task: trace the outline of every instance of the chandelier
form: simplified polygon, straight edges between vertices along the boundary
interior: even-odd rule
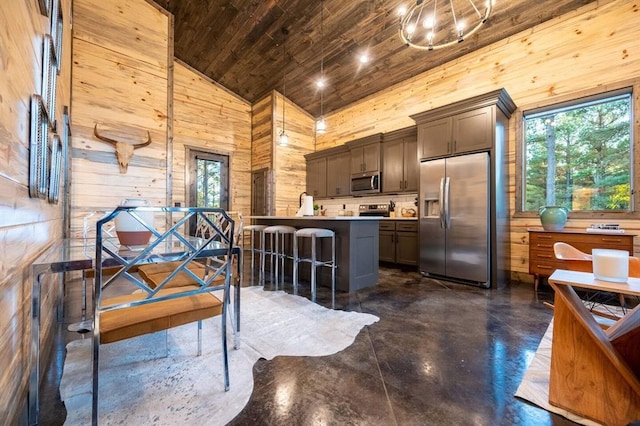
[[[460,43],[480,29],[490,16],[495,0],[416,0],[414,4],[407,9],[401,7],[398,11],[400,18],[400,37],[406,45],[423,50],[435,50],[448,47]]]

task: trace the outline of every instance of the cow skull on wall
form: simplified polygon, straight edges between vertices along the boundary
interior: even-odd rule
[[[120,173],[126,173],[130,161],[133,155],[133,150],[149,145],[151,142],[151,137],[149,131],[147,131],[148,135],[148,140],[145,142],[137,144],[131,144],[114,140],[100,135],[99,136],[96,123],[94,130],[94,134],[96,138],[104,142],[107,142],[115,147],[115,153],[119,166]]]

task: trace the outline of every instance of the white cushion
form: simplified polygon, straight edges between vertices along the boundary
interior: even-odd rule
[[[319,238],[328,237],[333,237],[335,233],[332,230],[320,228],[303,228],[296,231],[296,237],[310,237],[315,236]]]

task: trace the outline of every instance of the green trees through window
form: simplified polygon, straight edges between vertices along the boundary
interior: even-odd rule
[[[524,114],[524,154],[523,211],[538,211],[539,207],[547,205],[559,205],[574,211],[631,211],[632,152],[631,145],[631,92],[626,92],[562,105],[553,109],[549,108]]]

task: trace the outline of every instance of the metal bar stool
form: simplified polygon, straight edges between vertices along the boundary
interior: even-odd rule
[[[297,294],[298,280],[298,264],[301,262],[306,262],[311,264],[311,289],[312,301],[316,303],[316,267],[322,266],[331,268],[332,280],[332,308],[335,309],[335,278],[337,265],[336,262],[336,255],[335,232],[332,230],[320,228],[302,228],[295,232],[294,251],[294,265],[293,276],[294,294]],[[331,238],[331,260],[322,260],[318,258],[317,251],[317,238]],[[299,247],[298,238],[311,238],[311,258],[301,257],[299,253]]]
[[[264,225],[247,225],[243,227],[242,239],[241,240],[242,251],[244,254],[245,248],[245,239],[247,236],[244,231],[249,231],[249,243],[250,245],[249,250],[251,254],[251,281],[253,285],[254,272],[255,270],[255,255],[261,255],[264,248],[263,243],[263,235],[262,237],[263,230],[268,226]],[[259,282],[262,282],[262,277],[263,276],[259,275]],[[259,269],[260,274],[262,269]],[[259,246],[256,244],[260,244]]]
[[[295,251],[295,245],[291,250],[291,255],[287,255],[286,250],[286,235],[291,235],[291,239],[295,242],[295,236],[296,228],[289,226],[279,225],[265,227],[262,232],[262,240],[261,244],[262,248],[261,259],[261,282],[263,286],[265,282],[265,270],[266,256],[270,256],[270,267],[274,277],[275,289],[278,290],[279,272],[278,262],[281,264],[282,280],[284,286],[284,271],[285,259],[294,259]],[[266,236],[269,235],[269,243],[267,247],[266,243]],[[275,268],[274,265],[274,258],[275,260]]]

